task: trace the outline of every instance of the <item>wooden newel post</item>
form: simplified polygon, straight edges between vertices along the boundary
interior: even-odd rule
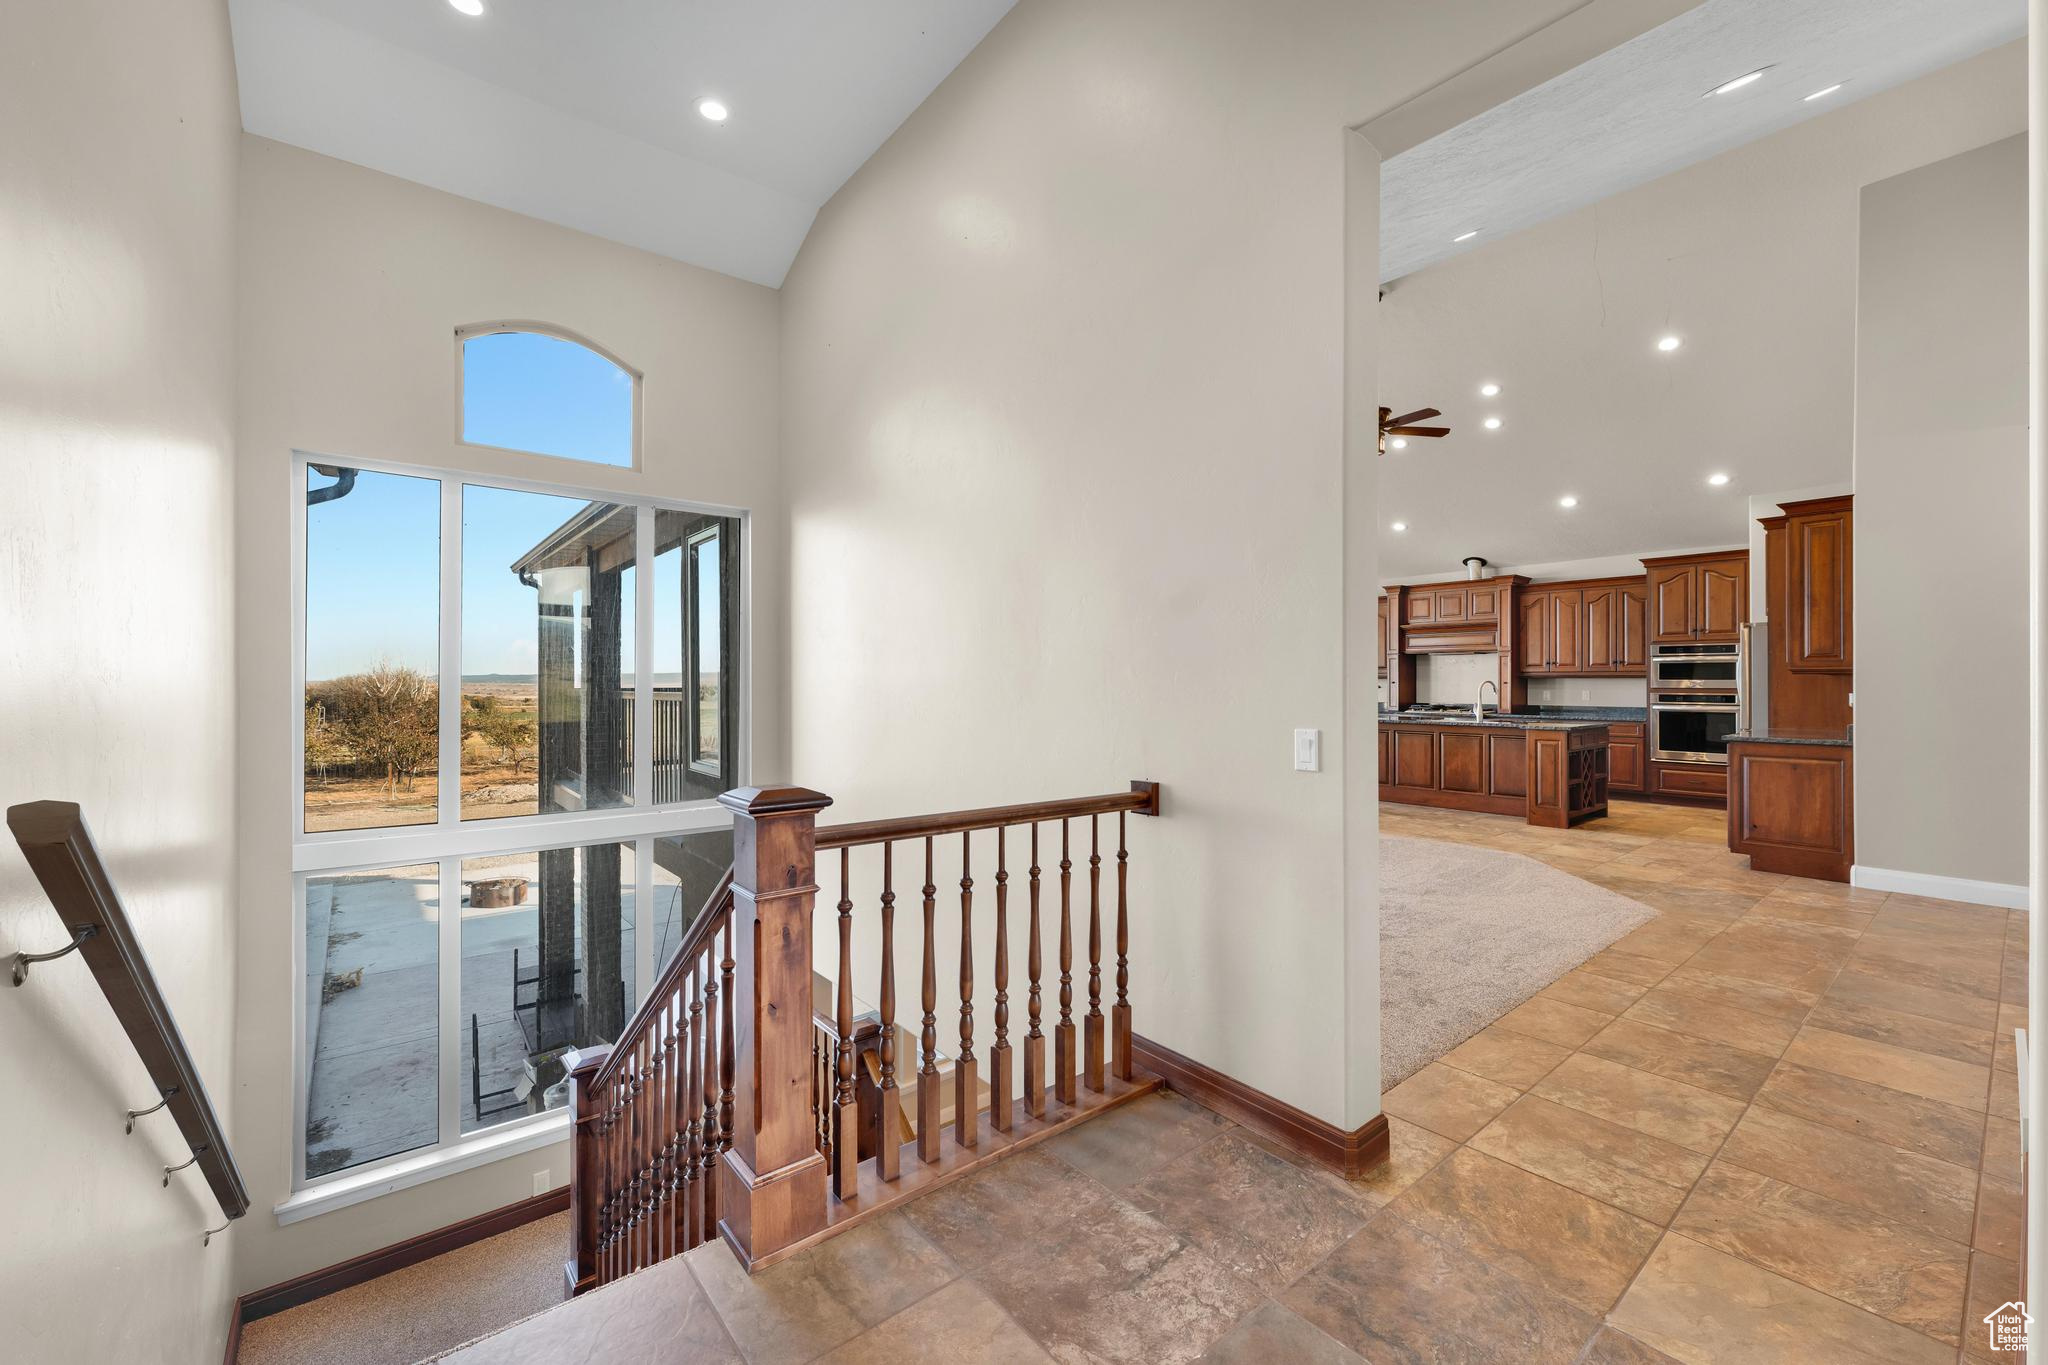
[[[799,787],[739,788],[718,798],[734,814],[732,939],[736,964],[731,998],[735,1054],[734,1121],[730,1148],[722,1154],[720,1230],[749,1269],[826,1227],[828,1166],[819,1151],[810,1105],[814,1038],[812,916],[815,899],[815,820],[830,798]]]
[[[570,1184],[571,1254],[564,1267],[567,1290],[572,1297],[596,1286],[600,1196],[598,1191],[600,1142],[597,1127],[603,1108],[590,1083],[611,1054],[610,1045],[600,1045],[576,1049],[565,1058],[570,1085],[569,1106],[573,1127]]]

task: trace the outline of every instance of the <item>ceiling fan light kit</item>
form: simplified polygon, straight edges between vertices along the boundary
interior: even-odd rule
[[[1441,416],[1441,412],[1433,408],[1427,408],[1394,417],[1390,408],[1383,406],[1379,409],[1378,454],[1387,453],[1389,437],[1434,439],[1449,435],[1450,427],[1417,426],[1412,424]]]

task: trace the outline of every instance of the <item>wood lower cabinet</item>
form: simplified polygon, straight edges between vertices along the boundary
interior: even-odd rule
[[[1675,763],[1651,759],[1648,794],[1717,802],[1726,798],[1728,777],[1725,766],[1713,764]]]
[[[1606,814],[1610,768],[1608,730],[1596,725],[1574,730],[1512,729],[1383,721],[1380,728],[1380,795],[1381,801],[1523,816],[1529,823],[1561,828]]]
[[[1748,856],[1754,870],[1847,883],[1854,860],[1853,748],[1841,745],[1736,742],[1730,744],[1728,827],[1729,849]]]
[[[1615,722],[1608,725],[1610,738],[1609,785],[1612,791],[1640,793],[1645,790],[1647,770],[1646,726],[1642,723]]]

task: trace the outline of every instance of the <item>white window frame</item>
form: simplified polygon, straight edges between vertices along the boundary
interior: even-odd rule
[[[556,459],[590,467],[639,473],[642,468],[642,372],[602,345],[570,329],[539,320],[506,319],[469,324],[455,329],[453,438],[458,446],[469,449],[497,451],[545,459]],[[467,341],[484,335],[531,333],[574,344],[601,357],[629,376],[631,383],[631,419],[630,464],[624,466],[568,455],[472,442],[466,439],[465,382],[465,353]]]
[[[619,490],[558,484],[454,467],[436,467],[294,450],[287,515],[291,529],[292,659],[289,711],[292,739],[292,1001],[293,1067],[292,1194],[274,1209],[284,1224],[566,1138],[568,1114],[560,1109],[461,1133],[460,1018],[460,868],[464,858],[615,842],[631,849],[635,880],[634,1006],[644,1000],[654,974],[653,840],[731,827],[731,815],[713,800],[654,805],[652,687],[637,686],[634,704],[634,806],[463,821],[460,808],[461,730],[462,489],[470,484],[636,508],[634,677],[651,680],[655,640],[653,551],[657,511],[732,518],[740,524],[739,620],[735,634],[736,696],[751,701],[753,541],[751,510]],[[434,480],[439,484],[439,746],[436,823],[369,830],[305,832],[304,698],[306,683],[307,503],[309,468],[313,464]],[[431,863],[438,865],[438,1138],[430,1144],[309,1179],[305,1167],[305,1133],[309,1096],[306,888],[310,877]],[[744,704],[737,723],[736,785],[746,785],[751,776],[751,705]]]

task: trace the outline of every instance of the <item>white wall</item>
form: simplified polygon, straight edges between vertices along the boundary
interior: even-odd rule
[[[1112,790],[1139,776],[1164,782],[1167,818],[1135,828],[1132,997],[1140,1031],[1330,1121],[1356,1125],[1377,1110],[1376,1075],[1347,1070],[1376,1047],[1376,917],[1369,845],[1375,814],[1368,780],[1347,804],[1346,757],[1372,758],[1371,690],[1346,678],[1346,645],[1371,639],[1373,460],[1345,457],[1346,386],[1371,377],[1371,297],[1346,315],[1346,127],[1405,99],[1564,8],[1471,2],[1437,8],[1331,0],[1273,4],[1047,1],[1018,7],[822,212],[784,288],[785,451],[791,504],[793,776],[865,816]],[[1323,772],[1291,772],[1292,728],[1324,731]],[[1376,388],[1367,383],[1350,405],[1368,415]],[[1347,321],[1361,368],[1345,372]],[[1370,242],[1353,275],[1372,282]]]
[[[279,1228],[270,1209],[288,1194],[292,1159],[292,905],[289,866],[293,793],[289,534],[294,502],[286,472],[294,448],[753,508],[752,736],[754,772],[772,780],[786,773],[784,603],[787,554],[776,446],[777,301],[772,291],[259,138],[242,141],[241,465],[238,476],[242,834],[240,1022],[236,1075],[243,1101],[235,1132],[257,1205],[237,1253],[238,1289],[253,1289],[529,1196],[535,1170],[564,1182],[566,1143]],[[600,343],[643,372],[643,469],[638,472],[455,444],[453,331],[462,324],[501,318],[550,320]]]
[[[1857,329],[1855,622],[1857,859],[1860,869],[1878,869],[2020,887],[2027,881],[2028,747],[2015,732],[2028,715],[2027,312],[2027,141],[2022,134],[1872,185],[1863,191]]]
[[[211,0],[10,5],[0,57],[0,482],[0,805],[53,797],[83,806],[157,977],[216,1104],[233,1113],[234,937],[233,350],[237,114],[225,10]],[[154,1102],[153,1088],[85,966],[76,957],[37,967],[24,989],[0,988],[0,1356],[20,1362],[218,1361],[227,1327],[235,1233],[202,1250],[200,1232],[221,1219],[203,1178],[189,1171],[160,1189],[158,1168],[188,1155],[162,1115],[123,1137],[121,1111]],[[10,840],[0,852],[0,955],[57,947],[67,937]]]

